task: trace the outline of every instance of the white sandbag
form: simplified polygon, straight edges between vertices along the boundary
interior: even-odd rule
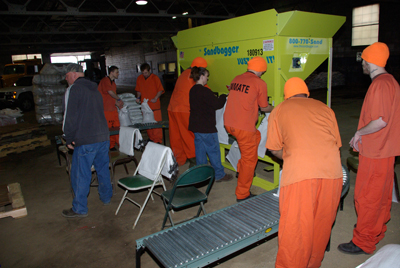
[[[281,183],[282,170],[280,170],[279,175],[279,184],[278,188],[277,193],[272,194],[277,197],[279,197],[280,191],[280,184],[281,186],[280,181]]]
[[[118,97],[122,99],[131,98],[132,98],[136,99],[135,95],[132,93],[120,93],[122,94],[118,94]]]
[[[36,119],[39,124],[49,125],[50,124],[57,125],[61,125],[63,120],[63,115],[61,114],[54,114],[48,113],[50,114],[36,114]]]
[[[36,106],[52,105],[55,106],[62,106],[63,98],[63,96],[61,95],[34,95],[34,102]]]
[[[143,116],[140,110],[138,111],[134,111],[128,110],[129,115],[133,117],[140,117],[138,116],[142,117],[143,117]]]
[[[262,158],[265,156],[266,151],[266,147],[265,147],[267,139],[267,138],[268,118],[270,114],[271,113],[265,113],[265,117],[264,118],[261,122],[258,128],[258,131],[260,131],[261,139],[258,148],[258,156]]]
[[[54,114],[58,114],[63,113],[63,106],[61,105],[54,105],[53,108],[53,112]]]
[[[126,106],[125,106],[121,109],[119,109],[118,114],[120,125],[121,126],[128,126],[132,124],[130,119],[128,111]]]
[[[216,119],[216,128],[218,133],[218,137],[219,143],[228,145],[229,143],[229,137],[227,132],[224,126],[224,113],[226,105],[227,102],[226,102],[223,108],[220,109],[215,111]]]
[[[42,115],[49,114],[50,114],[51,111],[53,106],[45,104],[46,105],[35,105],[35,110],[36,114]]]
[[[60,82],[64,80],[65,80],[65,75],[57,74],[37,74],[39,75],[34,75],[33,80],[33,84],[40,85],[60,85]]]
[[[40,74],[50,74],[52,75],[57,74],[64,75],[66,71],[65,68],[66,67],[58,67],[55,65],[50,63],[46,63],[43,67],[40,72]]]
[[[130,101],[121,100],[125,103],[123,104],[129,107],[129,108],[138,107],[140,110],[140,104],[138,104],[137,105],[136,100]]]
[[[139,124],[143,123],[143,120],[142,119],[134,120],[131,119],[132,125]]]
[[[19,108],[13,109],[8,108],[0,110],[0,115],[4,115],[9,116],[15,118],[21,117],[23,115],[20,109]]]
[[[9,125],[17,124],[17,122],[16,118],[13,117],[8,115],[0,115],[0,126],[4,126]]]
[[[129,118],[130,116],[131,120],[134,119],[142,119],[143,121],[143,117],[140,113],[140,115],[136,114],[129,114]]]
[[[237,141],[234,141],[231,147],[227,156],[226,157],[227,159],[235,170],[236,172],[237,170],[238,161],[239,161],[241,157],[241,155],[240,150]]]
[[[150,107],[149,107],[148,103],[148,99],[144,99],[141,105],[141,108],[143,116],[143,123],[148,123],[157,122],[154,118],[154,114]]]

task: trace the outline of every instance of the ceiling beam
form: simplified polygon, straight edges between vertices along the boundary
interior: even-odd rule
[[[14,16],[18,15],[25,16],[83,16],[98,16],[121,17],[166,17],[170,18],[174,16],[177,17],[184,18],[188,17],[192,18],[207,19],[216,19],[220,20],[233,18],[234,16],[233,14],[227,15],[205,15],[199,12],[195,14],[181,15],[183,14],[171,14],[161,10],[159,13],[133,13],[124,11],[114,12],[82,12],[77,10],[63,11],[30,11],[22,10],[18,11],[14,10],[7,11],[0,11],[0,15],[4,16],[8,16],[12,15]]]
[[[174,34],[178,32],[178,30],[129,30],[121,29],[117,31],[113,31],[97,30],[88,29],[84,31],[59,31],[55,30],[39,32],[16,31],[10,32],[0,32],[0,36],[3,35],[56,35],[77,34],[116,34],[127,33],[125,34],[136,33],[138,34],[143,33],[155,33],[170,34]]]

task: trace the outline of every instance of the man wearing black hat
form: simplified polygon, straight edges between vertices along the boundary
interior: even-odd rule
[[[74,150],[70,174],[74,197],[72,204],[72,208],[63,210],[62,215],[67,218],[84,217],[88,216],[87,197],[89,193],[92,173],[91,172],[92,164],[96,171],[99,183],[98,189],[101,201],[106,205],[109,205],[112,195],[112,189],[109,168],[109,132],[103,109],[103,100],[101,95],[97,88],[97,84],[84,78],[82,67],[76,64],[68,64],[66,78],[69,86],[65,94],[64,103],[64,111],[63,130],[66,143],[69,148]]]

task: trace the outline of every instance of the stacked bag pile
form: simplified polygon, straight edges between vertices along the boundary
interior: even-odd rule
[[[55,124],[57,125],[62,124],[63,118],[63,109],[62,105],[65,92],[67,87],[66,83],[62,84],[60,83],[65,80],[66,71],[65,70],[66,66],[62,67],[58,67],[52,64],[45,64],[40,73],[40,74],[33,76],[33,91],[35,106],[36,118],[39,124]]]
[[[119,111],[119,117],[120,125],[123,126],[133,125],[138,123],[142,123],[143,121],[143,116],[141,110],[141,105],[136,103],[136,98],[134,94],[130,93],[124,93],[122,94],[118,94],[118,96],[124,103],[124,107],[120,110]]]

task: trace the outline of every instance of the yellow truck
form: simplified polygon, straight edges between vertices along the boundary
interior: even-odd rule
[[[9,87],[14,86],[14,84],[18,79],[28,75],[31,75],[38,74],[42,66],[42,64],[41,59],[30,59],[28,60],[24,60],[14,61],[14,63],[10,64],[6,64],[4,68],[3,73],[0,80],[1,82],[1,87]]]

